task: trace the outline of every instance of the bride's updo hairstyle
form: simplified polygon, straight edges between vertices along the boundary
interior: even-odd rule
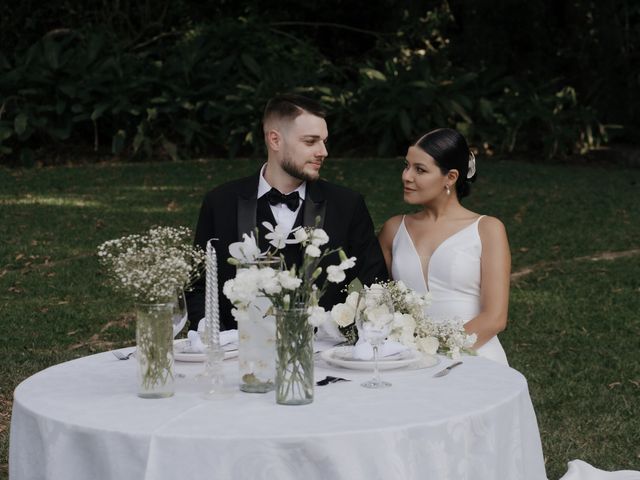
[[[475,181],[477,176],[475,169],[475,158],[470,151],[465,138],[460,133],[455,130],[447,128],[440,128],[432,131],[426,134],[416,142],[416,146],[434,158],[436,164],[445,176],[451,169],[456,169],[459,173],[455,186],[456,192],[459,199],[469,195],[471,188],[471,183]],[[470,173],[469,169],[472,163],[472,169]],[[466,177],[471,173],[470,178]]]

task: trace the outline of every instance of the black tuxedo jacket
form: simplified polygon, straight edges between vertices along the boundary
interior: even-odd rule
[[[327,310],[337,303],[343,302],[346,294],[342,291],[356,276],[366,285],[378,280],[388,279],[388,274],[380,247],[374,232],[373,224],[362,195],[351,190],[322,180],[307,182],[302,221],[304,226],[316,226],[316,218],[320,217],[319,227],[326,231],[330,239],[328,245],[321,247],[331,249],[341,247],[349,257],[353,256],[357,258],[355,267],[346,271],[347,279],[341,284],[329,283],[320,302]],[[195,235],[195,244],[206,250],[208,239],[217,238],[213,243],[218,260],[218,274],[220,321],[221,330],[237,328],[237,324],[231,314],[232,305],[222,292],[224,282],[235,277],[236,267],[227,263],[229,245],[242,239],[242,234],[252,232],[257,225],[257,197],[259,174],[232,181],[217,187],[206,194],[200,212]],[[194,330],[205,312],[205,275],[201,276],[187,296],[190,328]],[[326,265],[339,263],[338,254],[325,258]]]

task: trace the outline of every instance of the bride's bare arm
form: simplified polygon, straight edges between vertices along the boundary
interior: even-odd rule
[[[470,333],[476,333],[478,337],[475,348],[482,346],[494,336],[505,329],[507,324],[511,265],[510,249],[505,228],[501,221],[492,217],[484,217],[479,224],[479,232],[482,244],[481,267],[480,302],[481,312],[474,318],[465,324],[465,329]]]
[[[397,215],[387,220],[384,224],[378,236],[379,241],[390,277],[391,277],[392,244],[393,240],[402,220],[403,215]]]

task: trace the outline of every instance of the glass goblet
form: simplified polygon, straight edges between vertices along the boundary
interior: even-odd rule
[[[381,380],[380,375],[378,361],[378,352],[379,346],[383,344],[390,332],[393,321],[393,306],[391,298],[386,290],[381,290],[365,289],[360,295],[356,316],[356,325],[358,329],[358,334],[366,341],[371,344],[373,349],[374,371],[374,377],[360,385],[367,388],[381,388],[390,387],[391,383]]]
[[[185,297],[184,291],[181,289],[177,289],[177,296],[172,313],[173,333],[174,338],[181,332],[187,322],[188,316]]]

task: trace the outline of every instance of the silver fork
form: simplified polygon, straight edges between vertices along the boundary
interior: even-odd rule
[[[135,350],[134,350],[127,354],[125,354],[120,351],[119,351],[115,350],[117,351],[112,351],[113,354],[117,359],[122,360],[127,360],[132,356],[135,354]]]

